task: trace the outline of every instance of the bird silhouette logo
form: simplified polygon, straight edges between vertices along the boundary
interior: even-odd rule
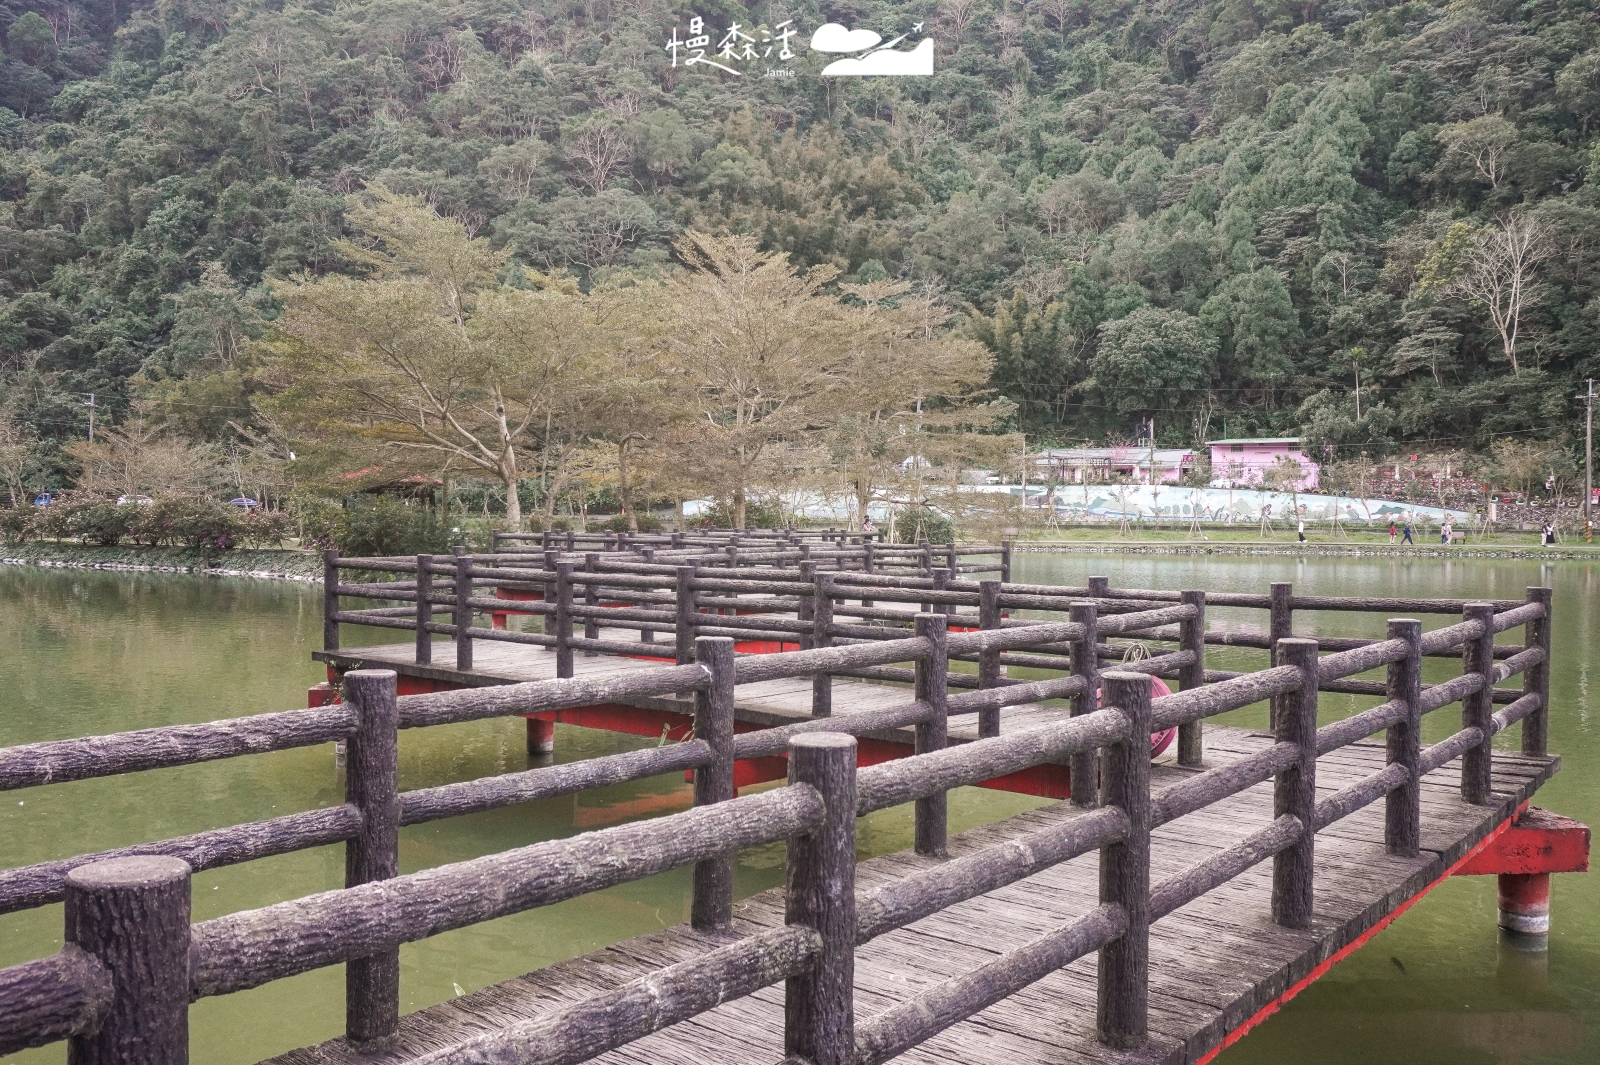
[[[909,32],[884,43],[878,34],[870,30],[850,29],[840,24],[830,22],[819,27],[812,35],[810,46],[815,51],[834,54],[855,53],[859,54],[836,60],[821,70],[822,77],[857,76],[929,76],[933,75],[934,43],[931,37],[923,37],[911,50],[902,50],[898,47],[911,36],[921,32],[924,23],[916,23]]]

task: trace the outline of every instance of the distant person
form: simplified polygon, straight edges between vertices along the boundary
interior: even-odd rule
[[[1409,521],[1403,524],[1402,531],[1403,538],[1402,543],[1414,545],[1411,526]]]
[[[1543,524],[1541,532],[1541,544],[1547,546],[1554,545],[1556,541],[1554,526],[1548,521]]]
[[[1388,530],[1391,546],[1396,543],[1398,533],[1398,529],[1395,521],[1391,519]]]
[[[1449,523],[1446,522],[1441,524],[1440,532],[1442,545],[1449,545],[1452,529]]]
[[[1298,541],[1302,543],[1306,542],[1305,525],[1303,518],[1298,523],[1297,529],[1298,537]]]
[[[876,528],[870,517],[865,517],[861,523],[861,532],[867,535],[871,536],[876,534]]]

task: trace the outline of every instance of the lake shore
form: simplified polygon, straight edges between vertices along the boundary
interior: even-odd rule
[[[1221,555],[1295,557],[1368,557],[1447,559],[1481,559],[1600,560],[1600,545],[1565,544],[1548,547],[1499,543],[1443,545],[1424,542],[1409,546],[1367,542],[1213,540],[1190,540],[1175,532],[1168,538],[1016,540],[1013,550],[1018,553],[1182,556]],[[107,547],[63,542],[43,541],[0,547],[0,564],[121,571],[188,574],[199,576],[322,583],[321,553],[293,549],[259,550],[238,549],[211,555],[196,549],[126,545]]]
[[[228,577],[322,583],[322,559],[319,553],[296,550],[235,550],[207,553],[197,549],[127,545],[104,547],[82,544],[39,541],[0,547],[0,563],[46,567],[188,574],[215,577]]]

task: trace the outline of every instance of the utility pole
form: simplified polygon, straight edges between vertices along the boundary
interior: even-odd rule
[[[95,394],[90,393],[81,395],[88,395],[87,403],[82,404],[89,409],[88,435],[88,441],[93,443],[94,424],[95,412],[97,408],[95,400]]]
[[[1149,465],[1147,471],[1147,484],[1153,487],[1155,482],[1155,450],[1156,446],[1155,435],[1155,420],[1153,414],[1149,420]]]
[[[1592,535],[1594,479],[1593,470],[1593,410],[1595,398],[1594,379],[1590,378],[1587,382],[1587,393],[1578,397],[1586,402],[1586,469],[1585,490],[1583,505],[1586,538]]]

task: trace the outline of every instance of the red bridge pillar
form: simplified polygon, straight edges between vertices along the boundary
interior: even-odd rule
[[[1471,857],[1455,870],[1456,875],[1498,875],[1498,925],[1520,935],[1547,936],[1550,926],[1551,873],[1588,872],[1591,834],[1587,825],[1531,806],[1481,851]]]

